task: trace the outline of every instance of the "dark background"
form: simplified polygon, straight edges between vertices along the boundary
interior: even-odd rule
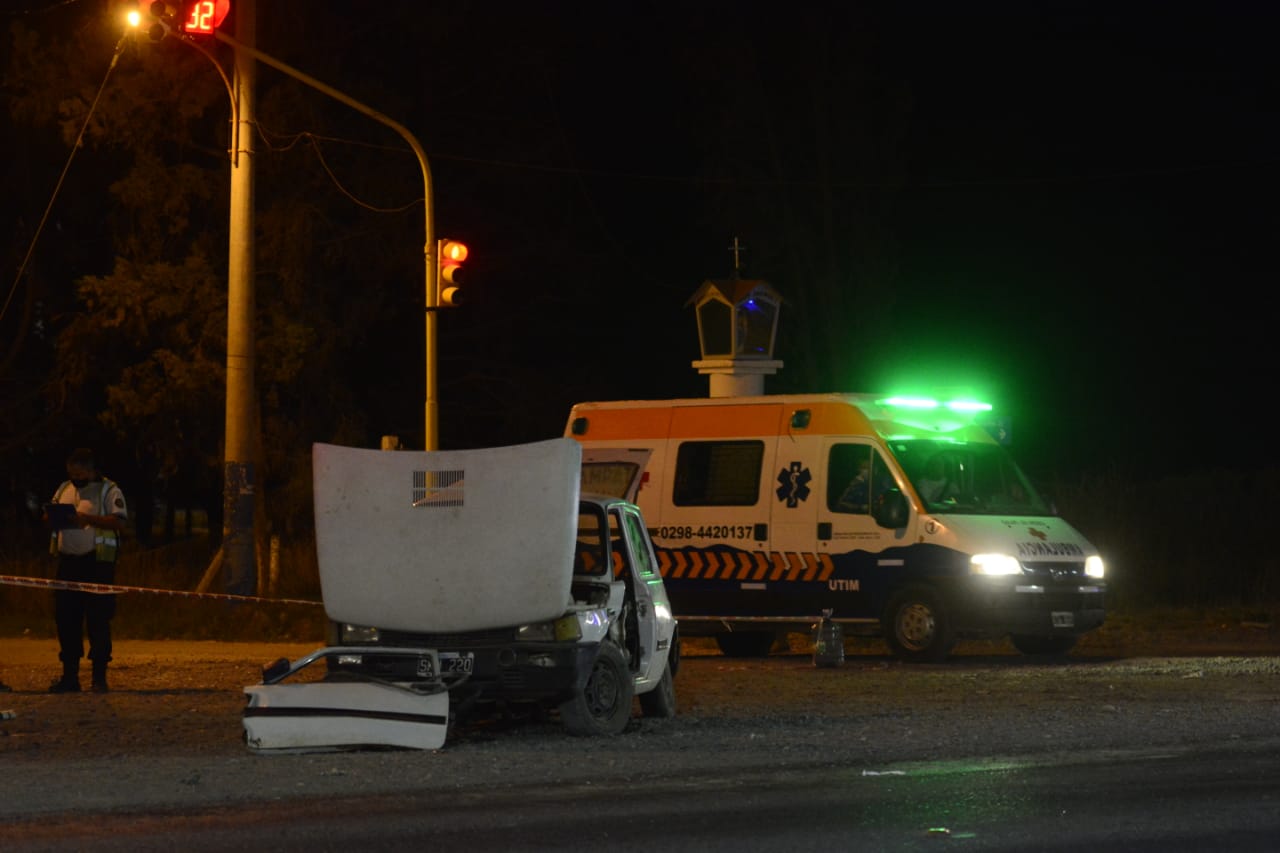
[[[463,4],[418,18],[412,10],[306,40],[295,57],[304,68],[325,54],[319,43],[355,38],[344,54],[378,62],[359,97],[400,107],[432,156],[440,232],[468,238],[474,252],[467,308],[441,317],[444,446],[465,444],[478,423],[451,418],[463,400],[481,400],[485,419],[515,401],[534,409],[518,422],[529,434],[553,435],[573,400],[706,394],[706,381],[688,365],[698,354],[693,314],[686,301],[704,280],[732,274],[731,239],[746,245],[744,276],[768,280],[787,300],[777,355],[787,364],[767,391],[895,390],[901,387],[971,388],[1013,415],[1017,452],[1042,478],[1120,469],[1143,479],[1213,465],[1251,468],[1257,461],[1234,440],[1276,383],[1267,294],[1275,279],[1277,80],[1271,42],[1278,14],[1267,4],[1063,3],[921,3]],[[406,64],[417,43],[442,31],[429,56]],[[534,386],[544,404],[507,389],[509,384]]]
[[[1270,3],[670,3],[258,2],[258,47],[405,124],[423,144],[432,165],[437,233],[471,245],[464,305],[440,315],[440,447],[474,447],[558,436],[573,401],[705,395],[690,297],[706,279],[733,275],[731,242],[741,240],[744,277],[767,280],[785,299],[777,356],[786,364],[767,392],[961,390],[987,398],[1014,420],[1014,453],[1039,481],[1055,483],[1114,473],[1144,482],[1190,470],[1259,468],[1254,449],[1276,382],[1270,291],[1276,278],[1277,86],[1273,40],[1279,14]],[[387,433],[421,447],[423,386],[420,171],[402,139],[369,119],[260,66],[261,168],[282,162],[331,186],[316,207],[340,218],[359,201],[400,211],[342,242],[343,271],[309,282],[319,295],[355,306],[376,290],[391,303],[329,381],[355,393],[368,446]],[[73,164],[34,256],[45,280],[105,274],[115,253],[86,189],[109,181],[111,157],[86,155]],[[0,209],[12,235],[8,289],[68,152],[58,136],[4,116],[7,186]],[[104,0],[5,2],[6,18],[57,36],[100,26],[118,4]],[[55,479],[73,435],[4,449],[36,455]],[[390,250],[399,272],[367,280],[348,271]],[[0,320],[0,343],[14,340],[20,321],[12,308]],[[163,52],[129,61],[164,79]],[[107,461],[131,462],[104,437]],[[271,203],[272,184],[262,181],[257,206]],[[286,144],[308,130],[324,140]],[[331,440],[321,429],[298,442]],[[0,398],[20,383],[5,376]],[[226,65],[226,47],[208,43]]]

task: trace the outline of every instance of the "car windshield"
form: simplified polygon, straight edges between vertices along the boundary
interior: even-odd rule
[[[953,513],[999,515],[1054,515],[1049,505],[1034,489],[1008,453],[998,445],[928,440],[900,440],[891,443],[893,452],[929,511],[936,514]]]

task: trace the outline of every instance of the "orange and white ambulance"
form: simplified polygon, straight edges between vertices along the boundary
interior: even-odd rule
[[[846,634],[882,635],[897,658],[921,662],[945,660],[958,638],[1007,636],[1025,654],[1061,655],[1104,620],[1104,564],[1097,550],[1038,494],[988,423],[991,406],[970,401],[833,393],[580,403],[573,407],[564,432],[584,445],[584,473],[629,449],[649,451],[637,502],[648,522],[669,596],[685,636],[715,636],[725,655],[766,655],[782,633],[807,630],[827,612]]]

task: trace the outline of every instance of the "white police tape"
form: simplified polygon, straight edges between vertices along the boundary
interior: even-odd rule
[[[21,576],[0,575],[0,585],[9,585],[51,589],[80,591],[96,594],[113,594],[139,592],[163,595],[173,597],[248,602],[254,601],[281,604],[322,605],[323,601],[282,598],[271,598],[220,593],[210,593],[110,584],[87,583]]]

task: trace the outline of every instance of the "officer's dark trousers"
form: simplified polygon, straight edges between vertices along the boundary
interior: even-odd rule
[[[115,595],[94,593],[77,590],[55,590],[55,620],[60,648],[59,657],[64,665],[75,666],[84,655],[83,634],[87,633],[89,644],[89,658],[101,667],[111,660],[112,647],[110,624],[115,612]],[[57,579],[89,583],[110,584],[114,582],[114,562],[97,561],[93,552],[86,555],[59,554]]]

